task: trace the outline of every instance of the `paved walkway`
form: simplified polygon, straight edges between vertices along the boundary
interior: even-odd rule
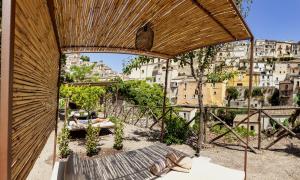
[[[44,148],[32,169],[28,177],[27,176],[27,180],[41,180],[41,178],[42,176],[44,180],[48,180],[51,178],[52,170],[52,159],[53,155],[54,137],[54,130],[50,135]]]

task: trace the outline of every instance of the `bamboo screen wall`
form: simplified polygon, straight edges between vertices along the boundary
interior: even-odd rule
[[[46,0],[16,0],[15,33],[13,74],[13,78],[12,133],[12,156],[11,173],[12,179],[22,179],[26,178],[39,155],[51,132],[55,126],[56,119],[57,97],[58,63],[59,53],[48,9]]]

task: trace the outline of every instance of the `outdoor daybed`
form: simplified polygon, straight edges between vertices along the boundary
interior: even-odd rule
[[[86,129],[88,125],[88,121],[90,120],[73,120],[75,121],[70,121],[68,124],[68,129],[71,131],[75,131],[86,130]],[[95,119],[90,119],[91,123],[92,121],[92,126],[95,127],[104,128],[109,129],[114,128],[114,123],[108,120],[109,119],[103,119],[97,118]]]
[[[152,164],[159,159],[166,159],[166,155],[171,152],[173,152],[179,156],[188,156],[184,153],[160,143],[148,147],[131,151],[108,156],[102,158],[84,159],[79,158],[76,154],[71,155],[66,163],[61,163],[57,162],[54,168],[51,180],[62,179],[68,180],[95,179],[99,180],[120,179],[128,180],[129,179],[135,180],[154,179],[175,180],[173,179],[185,180],[190,179],[197,180],[203,179],[207,180],[214,179],[220,179],[240,180],[244,179],[244,173],[241,171],[234,170],[213,164],[209,162],[209,158],[202,157],[198,158],[194,157],[192,160],[192,170],[188,173],[171,171],[160,177],[158,177],[152,174],[149,169]]]

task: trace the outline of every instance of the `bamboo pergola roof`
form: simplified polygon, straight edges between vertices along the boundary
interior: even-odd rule
[[[56,0],[54,4],[56,24],[59,36],[60,46],[64,52],[111,52],[141,54],[166,58],[170,58],[185,52],[209,45],[252,38],[250,31],[239,14],[232,0],[167,0],[129,1],[106,0],[98,1],[74,0],[64,1]],[[138,29],[147,23],[151,24],[154,34],[153,46],[150,51],[146,51],[140,50],[135,47],[135,40]]]
[[[253,38],[251,33],[232,0],[101,0],[2,0],[3,9],[1,55],[1,110],[0,127],[0,179],[25,179],[29,173],[45,144],[52,130],[56,129],[60,62],[60,55],[64,52],[105,52],[138,54],[166,58],[172,58],[182,53],[206,46],[222,43]],[[139,33],[145,31],[145,26],[150,35],[145,38],[152,41],[145,46],[140,46],[144,39],[137,38]]]

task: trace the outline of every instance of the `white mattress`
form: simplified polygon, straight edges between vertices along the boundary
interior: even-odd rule
[[[189,173],[185,173],[173,171],[171,171],[165,175],[157,179],[164,180],[243,180],[244,178],[244,172],[242,171],[237,170],[224,167],[210,162],[210,159],[205,157],[194,157],[192,161],[192,168],[190,172]]]
[[[82,130],[86,129],[87,125],[87,123],[81,124],[79,125],[77,124],[73,121],[71,121],[68,126],[68,129],[71,131]],[[101,122],[92,124],[93,127],[108,128],[112,128],[114,127],[114,123],[113,123],[110,121],[103,121],[105,122]],[[82,121],[81,119],[80,122]]]

